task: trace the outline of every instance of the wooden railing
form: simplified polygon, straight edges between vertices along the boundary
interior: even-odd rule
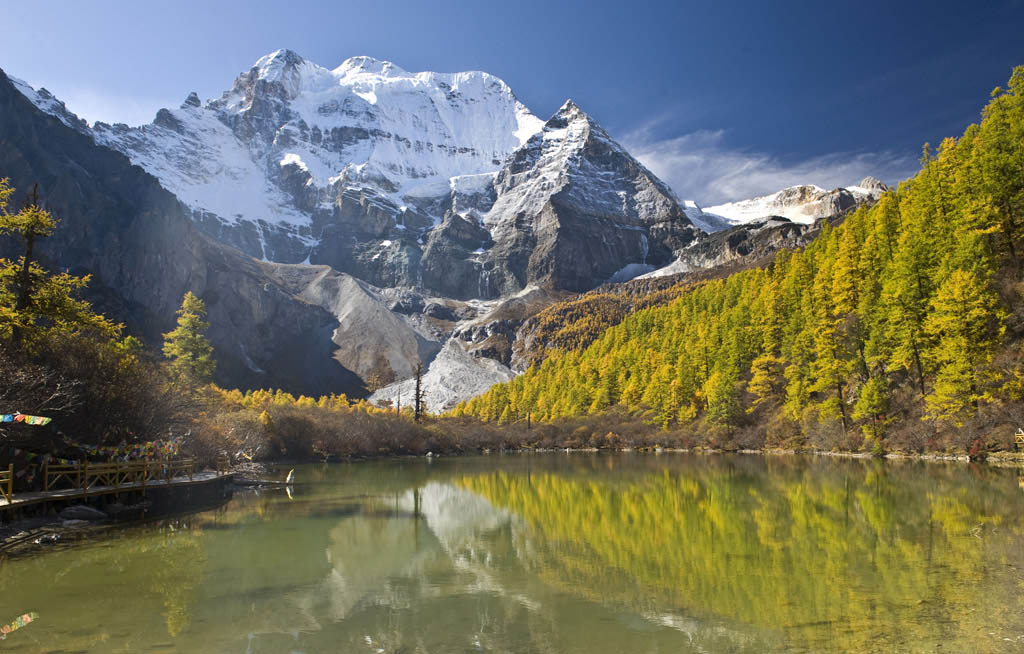
[[[226,455],[222,454],[217,456],[216,461],[216,469],[218,473],[224,473],[230,471],[230,458]]]
[[[11,502],[13,495],[14,465],[10,463],[6,471],[0,470],[0,495],[8,501],[6,502]]]
[[[63,486],[87,491],[98,486],[118,489],[124,486],[137,484],[144,488],[148,482],[164,481],[169,482],[174,478],[185,477],[192,481],[195,470],[195,460],[188,459],[176,461],[148,461],[104,463],[52,464],[47,463],[44,467],[44,492]]]

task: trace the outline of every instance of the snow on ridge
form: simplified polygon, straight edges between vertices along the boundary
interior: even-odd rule
[[[809,224],[823,216],[821,199],[830,192],[813,184],[790,186],[772,194],[704,208],[705,213],[720,217],[734,223],[746,223],[773,215],[787,218],[795,222]]]
[[[620,283],[624,282],[653,273],[657,271],[653,265],[642,263],[628,263],[611,276],[606,283]]]
[[[348,143],[341,152],[310,146],[301,158],[312,169],[318,159],[336,175],[348,165],[366,166],[352,169],[349,182],[372,186],[398,204],[409,191],[417,198],[432,181],[441,182],[457,176],[497,172],[505,158],[544,124],[522,105],[503,81],[485,72],[436,73],[430,72],[410,73],[391,63],[367,57],[352,57],[332,71],[312,64],[287,51],[274,53],[260,60],[258,75],[273,68],[280,79],[296,78],[289,90],[288,111],[303,129],[318,129],[325,135],[335,129],[364,130],[378,135]],[[218,104],[229,112],[247,112],[245,78],[245,73]]]
[[[337,77],[342,77],[354,74],[370,74],[384,76],[409,76],[408,72],[392,62],[384,60],[379,60],[373,57],[363,55],[348,58],[330,72]]]
[[[722,216],[711,213],[702,209],[695,201],[687,200],[681,204],[683,211],[694,225],[703,231],[709,233],[723,230],[733,226],[736,222]]]
[[[88,131],[88,123],[67,109],[66,105],[44,88],[37,90],[21,79],[8,75],[8,78],[17,90],[41,111],[57,118],[67,126],[78,131]]]
[[[293,207],[284,193],[270,184],[263,169],[252,160],[247,149],[226,125],[207,112],[196,110],[166,110],[172,118],[190,124],[187,136],[157,124],[125,130],[99,124],[91,131],[96,142],[126,153],[132,161],[160,180],[162,186],[173,193],[187,206],[193,209],[212,213],[229,223],[246,220],[302,226],[309,224],[310,218]]]
[[[700,211],[705,222],[722,222],[726,228],[730,224],[740,224],[763,219],[772,216],[780,216],[797,223],[810,224],[823,217],[834,214],[838,210],[836,202],[844,191],[858,201],[877,200],[887,187],[871,177],[863,179],[860,184],[837,188],[830,191],[812,184],[791,186],[771,194],[709,207],[701,209],[693,202],[694,211]]]
[[[299,168],[308,172],[308,168],[299,155],[294,153],[286,153],[280,162],[280,166],[295,165],[299,167]]]
[[[635,279],[649,279],[673,275],[683,273],[690,272],[694,269],[690,265],[677,258],[667,265],[663,267],[637,277]]]

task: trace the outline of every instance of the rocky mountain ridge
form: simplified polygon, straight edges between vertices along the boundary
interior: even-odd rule
[[[486,73],[410,73],[389,62],[355,56],[330,71],[285,49],[263,57],[219,98],[204,103],[192,93],[178,109],[161,109],[150,126],[85,125],[55,100],[26,87],[22,90],[40,107],[94,138],[97,143],[121,152],[156,178],[190,209],[202,231],[260,260],[287,263],[325,264],[382,288],[403,287],[454,299],[496,299],[535,285],[583,291],[604,281],[627,264],[666,263],[674,251],[698,235],[669,190],[570,100],[546,123],[532,115],[501,80]]]

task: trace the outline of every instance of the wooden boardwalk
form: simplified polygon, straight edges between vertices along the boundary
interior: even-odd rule
[[[78,499],[100,495],[134,492],[171,487],[177,487],[210,482],[230,475],[230,473],[222,473],[214,471],[207,471],[194,474],[192,479],[187,478],[176,478],[164,481],[152,481],[145,484],[138,482],[123,484],[117,487],[109,486],[96,486],[86,489],[74,488],[46,491],[18,493],[10,500],[0,496],[0,511],[24,507],[34,504],[56,501],[64,501]]]
[[[43,491],[8,493],[9,481],[0,478],[0,483],[8,487],[0,489],[0,512],[51,502],[64,502],[111,494],[144,494],[148,490],[179,488],[218,481],[232,475],[218,460],[218,470],[195,472],[192,460],[169,462],[150,462],[98,464],[57,465],[48,467],[43,471]]]

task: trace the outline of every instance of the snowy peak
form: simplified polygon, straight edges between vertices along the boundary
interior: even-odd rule
[[[8,78],[17,90],[38,108],[45,113],[57,118],[67,126],[80,132],[88,133],[89,128],[87,122],[68,110],[64,103],[51,94],[47,89],[43,88],[36,90],[23,80],[8,75]]]
[[[495,181],[498,198],[485,220],[490,225],[524,214],[536,214],[557,194],[561,203],[583,209],[591,215],[633,225],[653,222],[656,216],[672,215],[687,220],[667,186],[634,158],[572,100],[567,100],[543,126],[542,130],[508,159]]]
[[[162,110],[154,124],[131,130],[100,128],[96,140],[121,151],[160,180],[190,208],[216,222],[299,226],[304,244],[313,244],[321,222],[338,219],[338,207],[353,197],[372,218],[354,220],[371,233],[386,232],[389,212],[391,225],[406,225],[405,213],[420,215],[419,223],[438,222],[451,201],[446,199],[465,176],[494,175],[506,157],[541,129],[543,123],[526,109],[502,80],[483,72],[443,73],[411,73],[390,62],[363,56],[351,57],[332,70],[308,61],[293,51],[281,49],[262,57],[219,98],[204,105],[191,94],[178,110]],[[300,261],[309,253],[292,249],[286,259]]]
[[[689,244],[698,233],[668,187],[611,138],[592,118],[570,99],[544,124],[543,129],[509,157],[493,183],[497,198],[482,220],[500,249],[504,243],[535,237],[538,249],[547,255],[531,259],[525,271],[512,271],[512,276],[545,286],[582,291],[613,278],[638,274],[668,262],[675,251]]]
[[[257,78],[270,81],[280,81],[287,75],[295,73],[302,65],[307,63],[303,58],[293,51],[286,49],[281,49],[262,57],[254,64],[253,68],[256,72]]]
[[[589,116],[571,99],[567,99],[563,104],[556,112],[548,122],[557,121],[569,121],[583,119],[589,121]]]
[[[877,201],[888,189],[887,185],[872,177],[867,177],[855,186],[837,188],[829,191],[812,184],[792,186],[771,194],[750,199],[708,207],[702,210],[704,223],[715,224],[717,219],[723,219],[728,224],[741,224],[776,216],[783,217],[797,223],[810,224],[821,218],[837,216],[865,202]]]
[[[351,75],[366,74],[384,77],[390,77],[409,76],[408,72],[391,62],[380,60],[367,56],[356,56],[346,60],[339,66],[330,72],[338,77],[345,77]]]
[[[592,118],[569,98],[550,119],[544,123],[543,132],[544,141],[563,141],[570,137],[567,142],[577,147],[583,147],[592,130],[609,142],[615,143]]]
[[[285,49],[261,58],[218,99],[204,103],[193,93],[176,109],[161,109],[153,123],[136,128],[98,124],[89,132],[98,143],[124,153],[180,199],[204,232],[257,258],[273,262],[325,264],[381,287],[422,288],[452,299],[493,298],[516,293],[529,284],[584,291],[607,280],[625,266],[657,266],[694,238],[696,231],[670,190],[570,99],[545,122],[529,112],[503,81],[485,72],[409,72],[392,63],[363,56],[350,58],[330,70]]]
[[[253,109],[253,103],[261,96],[270,96],[286,101],[295,99],[305,89],[327,81],[331,73],[326,69],[310,62],[291,50],[282,49],[261,57],[250,69],[237,77],[231,90],[227,91],[214,105],[243,110]]]
[[[876,178],[871,176],[863,178],[856,186],[847,187],[848,190],[855,194],[864,195],[877,199],[883,194],[889,190],[888,186]]]

